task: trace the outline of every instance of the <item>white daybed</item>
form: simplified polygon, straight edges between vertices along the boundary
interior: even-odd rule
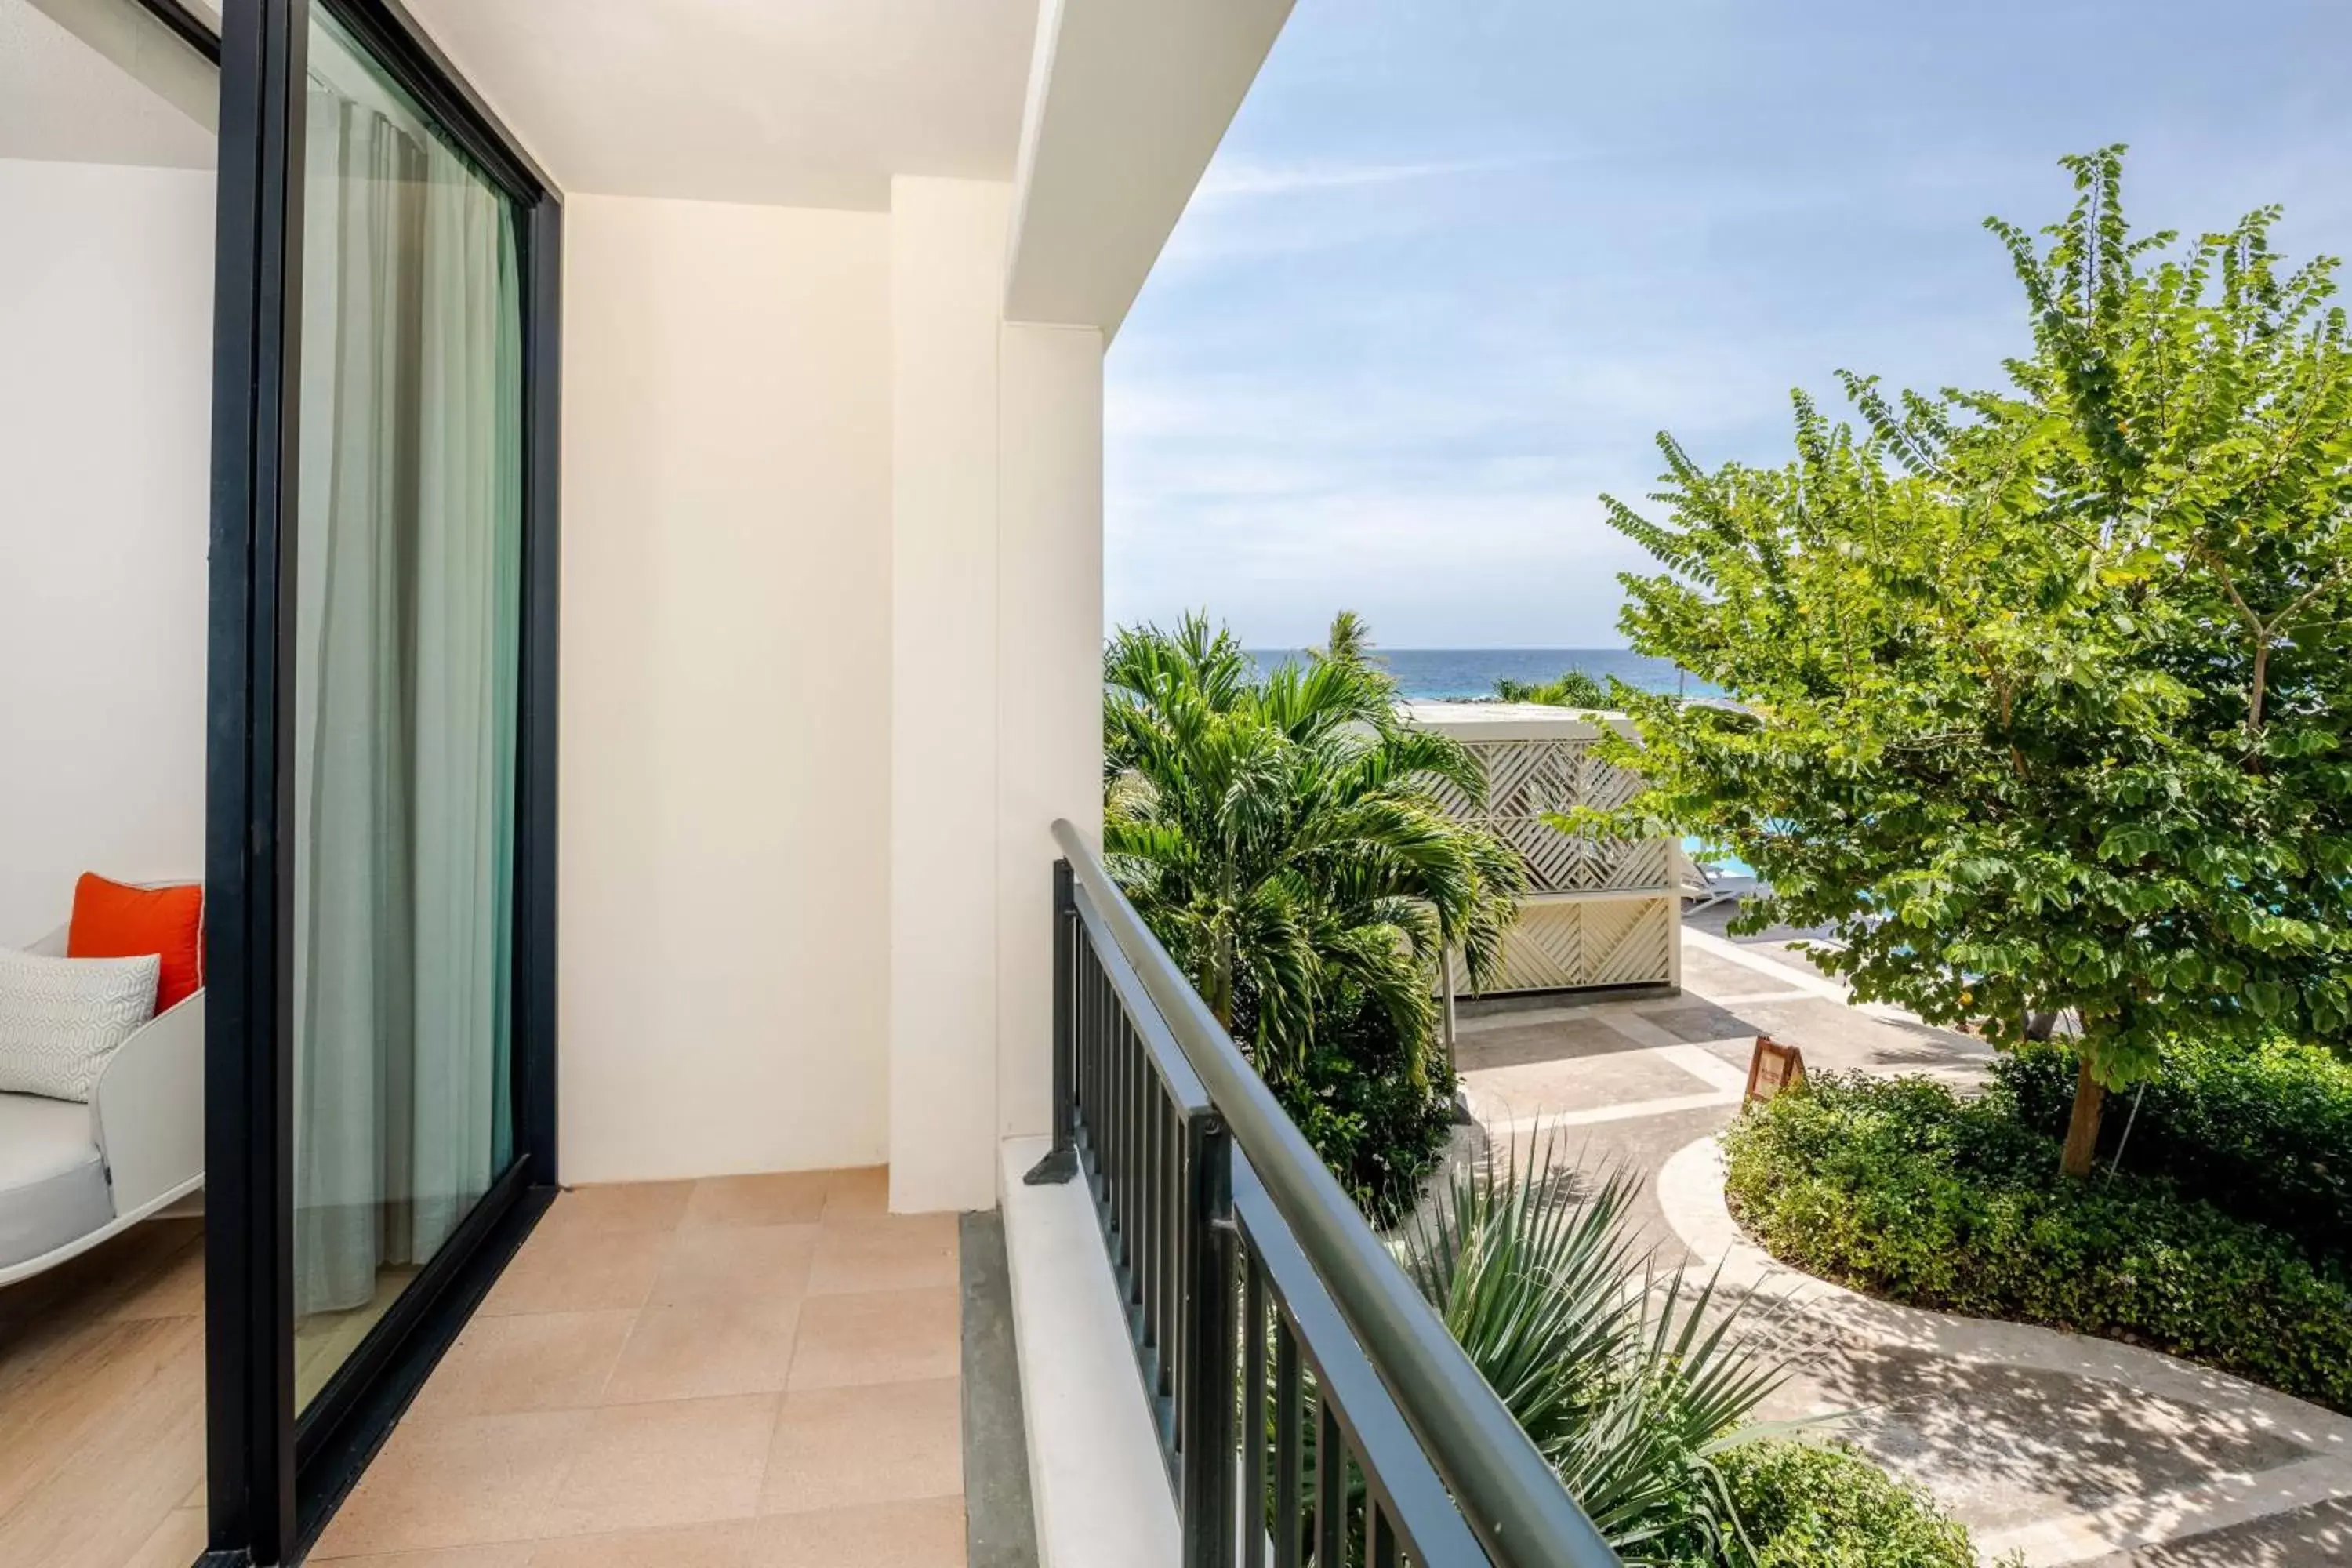
[[[0,1287],[28,1279],[89,1249],[201,1188],[204,1177],[204,994],[201,988],[135,1031],[108,1059],[88,1104],[0,1091]],[[59,958],[67,952],[67,931],[61,928],[26,951]]]

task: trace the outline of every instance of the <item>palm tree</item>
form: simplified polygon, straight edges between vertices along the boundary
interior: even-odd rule
[[[1149,626],[1119,631],[1106,651],[1106,864],[1215,1013],[1273,1081],[1297,1070],[1327,1026],[1372,1010],[1392,1033],[1413,1080],[1424,1080],[1436,1020],[1432,981],[1443,952],[1460,948],[1476,982],[1490,977],[1526,876],[1515,850],[1448,815],[1433,791],[1441,779],[1476,799],[1485,789],[1477,763],[1452,739],[1406,727],[1394,713],[1395,682],[1375,663],[1361,619],[1342,612],[1323,649],[1263,677],[1232,634],[1194,614],[1170,631]]]

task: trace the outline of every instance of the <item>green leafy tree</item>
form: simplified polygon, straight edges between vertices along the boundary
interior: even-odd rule
[[[1384,1026],[1413,1082],[1426,1082],[1436,1024],[1432,980],[1442,949],[1462,950],[1475,977],[1491,974],[1526,878],[1516,854],[1495,837],[1451,817],[1433,793],[1440,779],[1477,798],[1484,782],[1475,760],[1451,738],[1404,727],[1394,714],[1394,680],[1375,662],[1362,621],[1345,612],[1334,622],[1328,647],[1262,678],[1232,633],[1192,615],[1173,628],[1122,629],[1106,651],[1106,864],[1211,1006],[1278,1089],[1369,1010]]]
[[[1832,927],[1843,944],[1818,955],[1857,993],[2013,1040],[2034,1011],[2068,1010],[2078,1020],[2076,1095],[2062,1168],[2088,1172],[2105,1091],[2147,1077],[2166,1039],[2250,1037],[2276,1029],[2342,1042],[2352,1025],[2352,764],[2344,736],[2352,679],[2343,644],[2352,584],[2352,365],[2330,258],[2290,268],[2271,252],[2275,207],[2184,247],[2170,232],[2133,237],[2123,216],[2121,147],[2065,160],[2077,193],[2071,213],[2040,236],[1992,220],[2022,285],[2032,340],[2000,390],[1887,396],[1872,377],[1843,376],[1862,426],[1833,425],[1797,395],[1794,459],[1783,467],[1702,468],[1665,436],[1664,522],[1609,500],[1614,523],[1668,569],[1628,577],[1623,626],[1641,652],[1671,658],[1740,700],[1740,710],[1635,697],[1648,792],[1629,815],[1704,834],[1753,864],[1772,889],[1744,918]]]

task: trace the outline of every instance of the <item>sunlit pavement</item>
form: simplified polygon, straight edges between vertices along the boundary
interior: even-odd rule
[[[1800,1306],[1775,1331],[1799,1355],[1793,1374],[1765,1415],[1779,1417],[1847,1412],[1840,1429],[1890,1468],[1923,1483],[1973,1530],[1986,1555],[2017,1547],[2032,1564],[2093,1563],[2107,1568],[2284,1568],[2352,1563],[2352,1454],[2217,1396],[2212,1406],[2155,1395],[2133,1384],[1975,1356],[1944,1355]],[[1494,1146],[1591,1172],[1614,1162],[1648,1176],[1637,1215],[1670,1262],[1693,1256],[1660,1206],[1654,1177],[1677,1152],[1721,1130],[1737,1113],[1757,1035],[1801,1047],[1809,1069],[1927,1074],[1964,1088],[1983,1081],[1991,1054],[1984,1043],[1879,1007],[1859,1008],[1782,933],[1727,940],[1718,910],[1686,921],[1682,994],[1622,997],[1571,1006],[1465,1004],[1455,1048],[1472,1112]]]

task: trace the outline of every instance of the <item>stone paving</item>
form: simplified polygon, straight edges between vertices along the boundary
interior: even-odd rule
[[[2297,1568],[2352,1563],[2352,1421],[2126,1346],[1899,1309],[1769,1269],[1724,1215],[1710,1140],[1736,1114],[1756,1034],[1802,1047],[1808,1068],[1927,1074],[1966,1088],[1983,1080],[1991,1053],[1980,1040],[1927,1026],[1891,1008],[1857,1006],[1781,932],[1728,941],[1718,910],[1686,922],[1681,995],[1628,995],[1563,1006],[1549,999],[1465,1004],[1456,1052],[1473,1116],[1491,1143],[1591,1169],[1617,1162],[1649,1177],[1636,1214],[1665,1258],[1726,1268],[1726,1283],[1778,1300],[1796,1369],[1765,1415],[1779,1417],[1843,1413],[1840,1429],[1890,1468],[1918,1480],[1971,1527],[1987,1555],[2017,1549],[2034,1568]]]

